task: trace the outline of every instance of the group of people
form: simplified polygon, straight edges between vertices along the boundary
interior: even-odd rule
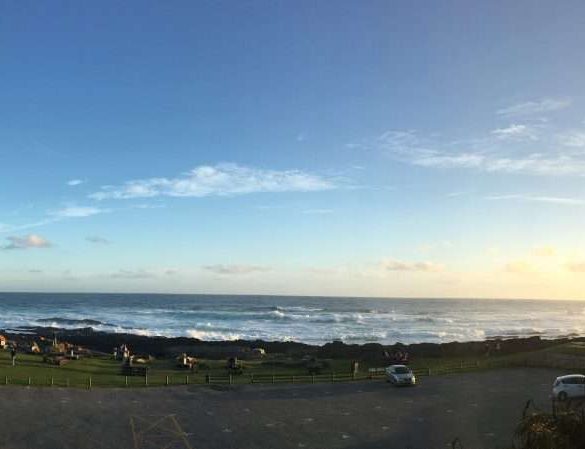
[[[131,360],[131,355],[130,350],[126,344],[123,344],[118,347],[114,347],[113,353],[114,359],[119,360],[121,359],[123,362],[127,362]]]
[[[385,358],[393,363],[397,363],[406,364],[409,362],[409,356],[408,352],[399,348],[389,353],[388,351],[384,351],[384,356]]]

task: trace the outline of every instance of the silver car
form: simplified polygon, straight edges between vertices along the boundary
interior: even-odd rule
[[[570,398],[581,397],[585,397],[585,376],[580,374],[574,374],[557,377],[555,380],[552,393],[554,398],[562,401]]]
[[[411,386],[416,385],[416,378],[414,374],[411,369],[404,365],[391,365],[385,369],[387,381],[392,383],[397,386]]]

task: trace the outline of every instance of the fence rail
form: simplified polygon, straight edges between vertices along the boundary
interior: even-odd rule
[[[230,375],[208,374],[170,375],[149,373],[145,376],[127,376],[111,374],[88,376],[84,377],[78,375],[70,377],[60,376],[12,376],[9,368],[0,371],[0,386],[9,385],[44,387],[76,388],[113,387],[154,387],[186,385],[208,385],[275,384],[307,384],[361,381],[381,379],[385,377],[384,368],[372,368],[367,372],[354,373],[342,372],[332,372],[312,375],[308,374],[252,374]],[[522,367],[547,367],[562,368],[576,372],[585,373],[585,361],[577,361],[571,366],[560,366],[553,360],[544,357],[538,359],[534,358],[501,360],[497,359],[426,367],[417,367],[412,370],[417,377],[444,375],[487,369]]]

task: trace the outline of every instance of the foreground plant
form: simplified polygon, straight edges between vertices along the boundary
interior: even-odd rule
[[[570,449],[585,448],[585,409],[570,403],[563,405],[562,409],[558,409],[554,403],[552,413],[543,412],[531,407],[531,400],[526,405],[522,419],[517,428],[515,434],[519,449]]]

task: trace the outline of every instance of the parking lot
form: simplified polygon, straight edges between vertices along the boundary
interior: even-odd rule
[[[99,389],[88,390],[50,388],[0,387],[0,449],[106,449],[181,448],[205,449],[288,448],[385,448],[418,449],[447,448],[456,437],[461,440],[465,448],[508,448],[516,424],[528,398],[547,410],[550,406],[549,396],[553,379],[562,373],[557,370],[529,368],[525,369],[508,369],[423,378],[418,387],[397,389],[382,381],[373,381],[312,385],[213,387],[200,386],[141,389]]]

